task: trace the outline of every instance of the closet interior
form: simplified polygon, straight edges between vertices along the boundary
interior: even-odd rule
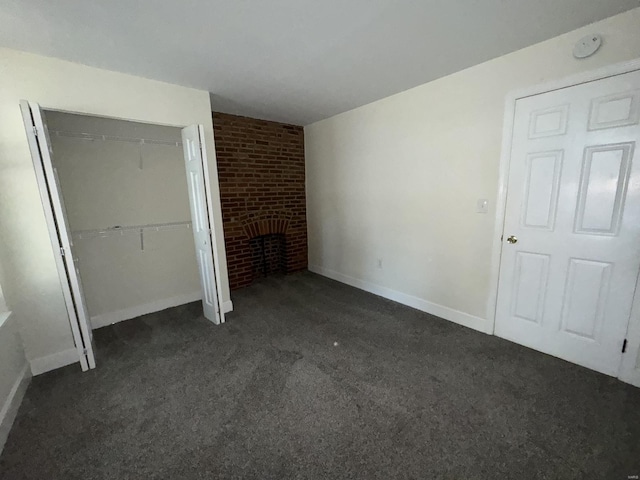
[[[53,160],[66,210],[73,248],[93,329],[155,311],[202,299],[202,294],[191,223],[189,196],[180,128],[146,124],[123,120],[53,111],[45,111],[53,155]]]

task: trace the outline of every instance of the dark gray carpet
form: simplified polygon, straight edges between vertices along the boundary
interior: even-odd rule
[[[84,374],[75,365],[33,379],[0,461],[1,479],[277,479],[621,479],[640,474],[640,390],[599,374],[491,336],[482,334],[309,273],[284,277],[270,278],[233,294],[235,309],[224,326],[216,327],[203,320],[198,303],[175,308],[96,331],[100,367]]]

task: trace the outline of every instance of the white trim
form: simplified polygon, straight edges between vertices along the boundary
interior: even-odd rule
[[[9,323],[7,321],[11,316],[11,312],[9,311],[5,311],[7,312],[0,312],[0,328],[7,323]]]
[[[631,61],[614,64],[590,71],[580,73],[557,80],[527,87],[510,92],[506,97],[501,153],[499,171],[499,176],[494,229],[494,239],[491,257],[490,288],[487,303],[488,332],[493,333],[495,329],[496,306],[498,291],[500,262],[501,258],[502,244],[501,237],[503,233],[506,206],[511,148],[516,101],[519,99],[577,85],[631,72],[640,69],[640,58]]]
[[[223,311],[225,314],[233,311],[233,304],[231,300],[229,300],[224,302],[223,303]]]
[[[17,414],[19,407],[22,402],[31,378],[29,370],[29,366],[26,362],[23,368],[16,379],[0,411],[0,452],[1,454]]]
[[[499,167],[499,179],[497,196],[493,238],[493,243],[491,256],[490,287],[487,302],[487,307],[488,331],[493,334],[495,331],[495,321],[497,302],[499,275],[502,247],[502,239],[506,210],[506,204],[508,189],[508,181],[510,158],[512,143],[512,135],[515,112],[515,102],[518,99],[509,95],[507,98],[503,123],[502,150]]]
[[[639,292],[640,288],[640,273],[636,283],[636,288],[626,336],[627,342],[627,347],[626,351],[622,356],[618,372],[618,379],[640,388],[640,296]]]
[[[96,329],[116,323],[163,310],[173,307],[201,300],[202,298],[202,293],[199,289],[198,291],[167,298],[116,311],[102,314],[91,317],[91,321],[92,329]]]
[[[510,92],[509,96],[515,99],[536,95],[573,86],[627,73],[640,69],[640,57],[636,59],[609,65],[592,70],[571,75],[560,79],[529,86]]]
[[[485,319],[438,304],[407,294],[385,287],[374,284],[364,280],[359,279],[316,265],[309,265],[307,270],[321,275],[388,299],[450,321],[469,328],[482,332],[487,333],[487,322]]]
[[[55,353],[47,356],[34,359],[30,361],[31,371],[33,376],[39,375],[80,361],[77,349],[73,348],[67,350]]]

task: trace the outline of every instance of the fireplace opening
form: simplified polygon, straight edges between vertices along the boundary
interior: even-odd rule
[[[253,279],[261,278],[275,274],[286,274],[286,243],[284,234],[267,234],[254,237],[250,241],[250,246],[252,258]]]

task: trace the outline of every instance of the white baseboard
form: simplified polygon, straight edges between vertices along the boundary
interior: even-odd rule
[[[143,315],[163,310],[169,308],[201,300],[202,296],[201,290],[187,294],[184,294],[120,310],[102,314],[91,317],[91,321],[92,329],[96,329]]]
[[[26,362],[23,368],[13,385],[11,390],[0,411],[0,454],[3,449],[12,426],[17,414],[19,406],[22,402],[31,378],[29,370],[29,366]]]
[[[79,362],[79,358],[78,351],[74,348],[73,348],[46,356],[37,358],[30,361],[31,371],[33,376],[39,375],[55,369],[61,368],[74,363]]]
[[[364,280],[359,279],[316,265],[309,265],[307,270],[374,294],[397,302],[453,322],[475,330],[487,333],[488,323],[485,319],[413,296],[385,287],[374,284]]]
[[[231,300],[230,300],[223,302],[222,309],[223,307],[223,311],[225,314],[230,312],[233,311],[233,304]]]

